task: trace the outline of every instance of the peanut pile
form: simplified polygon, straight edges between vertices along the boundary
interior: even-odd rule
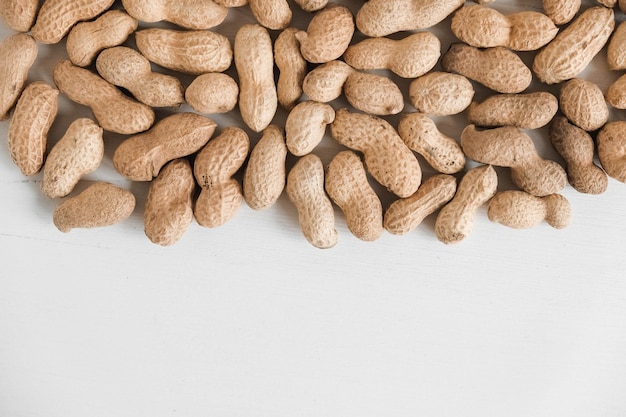
[[[597,0],[598,5],[582,7],[580,0],[543,0],[542,11],[523,11],[505,15],[487,4],[495,0],[468,2],[457,0],[366,0],[355,14],[344,5],[323,0],[121,0],[44,0],[0,0],[0,19],[16,32],[0,42],[0,120],[8,120],[8,147],[12,160],[24,176],[42,175],[41,190],[48,198],[61,200],[51,217],[60,231],[113,225],[129,218],[137,202],[130,190],[99,180],[80,193],[74,192],[76,185],[100,166],[105,156],[103,135],[108,132],[127,136],[115,150],[112,163],[123,179],[150,182],[144,213],[145,235],[155,244],[166,246],[177,243],[194,220],[202,227],[216,228],[231,220],[244,202],[255,211],[269,208],[285,193],[297,210],[302,234],[316,248],[330,248],[338,243],[334,206],[341,210],[350,233],[364,241],[376,241],[385,231],[398,235],[412,232],[428,216],[436,214],[435,231],[438,240],[449,245],[465,239],[472,231],[478,207],[487,205],[488,219],[512,228],[530,228],[544,221],[556,229],[568,227],[572,215],[569,201],[559,193],[569,184],[579,193],[600,194],[608,188],[608,176],[626,183],[626,121],[609,121],[609,109],[626,109],[626,74],[605,90],[580,76],[602,49],[606,49],[608,70],[626,70],[626,23],[617,24],[616,13],[626,12],[626,1]],[[64,43],[68,55],[54,66],[54,86],[42,81],[27,82],[40,45]],[[62,137],[48,144],[49,131],[57,116],[59,94],[91,110],[93,118],[77,118]],[[239,26],[233,42],[219,30],[232,8],[249,8],[256,21]],[[545,127],[561,162],[541,157],[528,131]],[[463,118],[465,127],[457,139],[442,133],[435,122],[447,117]],[[440,40],[429,29],[447,20],[457,41],[443,52]],[[334,140],[340,149],[326,167],[315,151],[323,140]],[[493,167],[507,168],[516,190],[498,191],[498,171]],[[237,112],[241,125],[220,126],[208,116]],[[301,8],[309,18],[306,30],[292,27],[293,8]],[[527,91],[532,82],[559,86],[559,97],[547,91]],[[394,196],[392,204],[384,204],[377,186]],[[532,66],[527,66],[519,53],[534,52]],[[481,103],[475,99],[478,90],[490,92]],[[277,122],[279,111],[287,115],[283,126]],[[399,85],[402,78],[410,83],[406,92]],[[189,84],[175,74],[194,78]]]

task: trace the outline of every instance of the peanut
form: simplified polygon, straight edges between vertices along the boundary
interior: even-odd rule
[[[69,127],[64,135],[52,148],[45,162],[41,190],[47,197],[52,198],[64,197],[70,193],[82,177],[98,168],[104,155],[103,129],[89,118],[81,118],[74,121]]]
[[[298,4],[304,11],[311,12],[317,11],[322,9],[328,4],[328,0],[294,0],[296,4]]]
[[[290,23],[292,18],[292,12],[287,1],[285,0],[249,0],[249,4],[253,15],[257,19],[258,23],[268,29],[275,30],[285,29]]]
[[[107,182],[96,182],[77,195],[62,202],[55,208],[53,215],[53,222],[60,231],[66,233],[75,228],[92,228],[109,226],[120,223],[129,217],[134,210],[136,203],[134,195],[129,191]]]
[[[607,52],[607,59],[609,70],[622,70],[626,69],[626,26],[625,22],[621,22],[614,31],[608,43]]]
[[[327,168],[325,180],[326,191],[331,199],[344,213],[348,228],[353,235],[364,241],[373,241],[379,238],[383,231],[383,214],[382,203],[368,181],[365,169],[358,155],[349,150],[337,153],[333,158]]]
[[[314,246],[321,249],[331,248],[337,244],[338,234],[335,228],[334,210],[331,202],[324,189],[324,166],[319,157],[314,154],[308,154],[298,160],[288,174],[286,190],[288,197],[297,209],[300,228],[307,241]]]
[[[619,109],[626,109],[626,75],[622,75],[615,81],[610,85],[607,91],[606,98],[607,102],[613,107]]]
[[[196,111],[207,114],[226,113],[234,109],[237,104],[239,92],[239,87],[234,79],[228,75],[223,73],[206,73],[195,78],[185,91],[185,101]]]
[[[436,116],[451,115],[458,114],[467,108],[470,104],[475,93],[474,89],[470,81],[464,76],[445,72],[433,71],[412,81],[409,87],[409,98],[412,105],[420,112]]]
[[[412,231],[418,227],[426,217],[438,210],[451,200],[454,196],[456,191],[456,179],[451,175],[443,174],[439,174],[431,177],[424,182],[414,194],[406,198],[397,200],[389,206],[384,215],[384,228],[389,232],[395,235],[403,235]]]
[[[34,23],[39,9],[39,0],[0,0],[0,19],[4,21],[9,27],[18,32],[28,32]]]
[[[330,4],[323,9],[315,14],[311,20],[306,31],[299,31],[295,35],[299,42],[302,55],[308,62],[315,63],[326,63],[337,59],[342,56],[348,47],[352,39],[355,29],[353,15],[347,7],[334,4]]]
[[[455,196],[441,210],[438,215],[435,224],[435,232],[438,239],[445,244],[452,244],[460,242],[469,236],[473,230],[476,213],[478,208],[490,200],[495,194],[497,190],[497,176],[495,171],[491,165],[484,165],[469,170],[462,178],[459,184]]]
[[[278,100],[281,106],[287,110],[291,110],[296,104],[302,95],[302,84],[307,72],[307,63],[300,51],[300,45],[295,35],[299,29],[293,28],[286,28],[277,36],[274,46],[274,60],[279,71],[279,75],[276,87]]]
[[[247,4],[248,4],[248,0],[212,0],[217,4],[228,8],[237,7],[241,7]]]
[[[605,100],[604,95],[598,86],[589,81],[578,78],[574,78],[564,83],[561,89],[559,100],[561,110],[570,121],[577,126],[587,131],[594,131],[600,128],[608,121],[609,115],[609,110]]]
[[[614,121],[606,124],[599,132],[596,139],[597,143],[599,160],[606,173],[611,177],[619,181],[626,183],[626,121]]]
[[[194,30],[207,29],[220,25],[225,19],[229,10],[225,7],[217,4],[211,0],[181,0],[173,2],[168,0],[122,0],[122,4],[127,13],[140,21],[149,23],[164,21],[173,23],[181,27]]]
[[[221,226],[234,217],[238,211],[243,200],[242,190],[238,181],[232,177],[242,166],[248,154],[250,142],[248,136],[241,128],[229,127],[224,129],[220,135],[209,141],[197,155],[194,161],[194,175],[202,190],[195,203],[194,212],[196,220],[201,226],[212,228]]]
[[[579,10],[581,6],[581,0],[543,0],[542,5],[547,16],[557,25],[563,25],[571,21]]]
[[[617,5],[617,0],[597,0],[598,2],[599,3],[606,7],[615,7],[616,3]]]
[[[541,92],[510,94],[497,94],[489,97],[481,103],[472,102],[468,109],[468,119],[470,123],[478,126],[489,127],[512,126],[518,127],[522,129],[537,129],[546,125],[550,122],[557,112],[559,107],[558,99],[552,94],[548,92],[540,91]]]
[[[22,91],[27,80],[29,71],[34,63],[38,53],[37,45],[34,39],[26,34],[18,33],[8,37],[0,42],[0,121],[5,120],[9,117],[10,111],[16,103]]]
[[[285,126],[286,144],[288,149],[293,155],[302,156],[313,151],[316,146],[321,142],[325,134],[326,126],[334,121],[335,113],[333,107],[328,104],[312,101],[305,101],[296,105],[290,112],[287,117]]]
[[[179,241],[193,220],[193,205],[192,198],[196,183],[189,162],[185,159],[176,159],[164,166],[157,177],[150,184],[144,211],[144,232],[151,242],[163,246],[169,246]]]
[[[216,123],[206,117],[191,112],[183,112],[168,116],[158,122],[148,131],[131,137],[123,141],[116,149],[113,158],[113,162],[116,169],[123,176],[134,181],[149,181],[153,179],[167,162],[190,155],[202,148],[210,138],[216,129]]]
[[[57,115],[59,90],[42,81],[35,81],[27,86],[22,93],[18,101],[8,129],[8,146],[12,160],[19,168],[23,175],[30,176],[38,173],[43,165],[46,152],[48,132]]]
[[[534,227],[545,220],[551,226],[557,229],[561,229],[566,227],[570,224],[571,218],[571,207],[569,202],[566,198],[559,194],[552,194],[547,196],[541,197],[534,196],[523,191],[512,190],[497,193],[490,201],[487,212],[489,220],[516,229],[525,229]]]

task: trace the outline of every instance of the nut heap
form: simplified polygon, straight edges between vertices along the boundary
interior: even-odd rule
[[[471,233],[478,207],[488,204],[488,219],[512,228],[530,228],[544,221],[556,229],[568,226],[571,216],[570,203],[560,193],[569,183],[578,193],[599,194],[606,190],[609,176],[626,183],[626,121],[609,121],[610,109],[626,109],[626,74],[604,92],[582,74],[601,50],[606,49],[608,70],[626,70],[626,23],[616,24],[616,13],[626,12],[626,1],[598,1],[596,6],[581,7],[581,0],[543,0],[543,11],[522,11],[506,15],[484,0],[472,4],[461,0],[363,0],[358,11],[326,0],[123,0],[120,5],[111,0],[15,0],[0,0],[0,19],[17,33],[0,41],[0,120],[8,120],[8,147],[11,157],[24,176],[42,175],[41,188],[46,197],[62,200],[51,217],[59,230],[113,225],[129,217],[135,208],[135,197],[129,190],[97,180],[80,194],[73,191],[84,176],[96,170],[105,156],[103,134],[127,135],[114,152],[113,167],[126,180],[150,182],[144,213],[145,235],[156,244],[165,246],[177,243],[194,220],[202,227],[219,227],[234,217],[243,202],[255,211],[269,208],[285,193],[297,210],[303,236],[316,248],[331,248],[338,242],[334,207],[343,212],[348,230],[362,241],[375,241],[385,232],[401,235],[414,230],[426,217],[436,213],[435,234],[443,244],[459,242]],[[40,44],[56,44],[63,41],[68,55],[55,65],[52,85],[40,80],[28,81]],[[47,137],[58,113],[59,93],[91,110],[93,118],[77,118],[51,147]],[[219,31],[232,8],[248,7],[256,22],[241,25],[232,40]],[[528,131],[544,128],[561,162],[541,157]],[[445,135],[436,124],[447,117],[463,118],[465,126],[458,139]],[[334,141],[340,149],[326,167],[315,151],[323,140]],[[444,48],[429,28],[446,23],[457,41]],[[498,191],[498,174],[494,167],[505,167],[517,189]],[[208,116],[235,112],[240,125],[220,126]],[[294,12],[309,16],[306,29],[291,26]],[[533,62],[527,65],[519,51],[531,51]],[[385,205],[378,189],[395,197]],[[558,85],[560,95],[551,94],[548,85]],[[475,100],[478,92],[487,93],[481,102]],[[528,90],[533,80],[539,88]]]

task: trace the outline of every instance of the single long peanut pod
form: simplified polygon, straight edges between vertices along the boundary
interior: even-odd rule
[[[39,0],[0,0],[0,20],[4,21],[9,27],[18,32],[29,32],[36,18],[39,7]]]
[[[278,105],[277,93],[274,81],[274,66],[272,42],[268,32],[263,26],[252,24],[246,24],[239,29],[235,37],[234,46],[235,65],[239,78],[239,106],[242,118],[248,127],[257,132],[264,130],[271,122],[276,112]]]
[[[104,155],[103,129],[90,119],[86,118],[81,118],[74,121],[69,127],[64,135],[52,148],[45,162],[41,190],[47,197],[52,198],[64,197],[70,193],[81,178],[85,175],[92,172],[99,167]]]
[[[524,91],[530,84],[532,80],[532,73],[517,54],[508,49],[500,47],[481,49],[460,43],[453,43],[442,58],[441,65],[445,71],[455,72],[479,83],[499,93],[518,93]]]
[[[383,214],[382,203],[368,181],[366,171],[359,156],[351,151],[342,151],[335,155],[328,166],[325,179],[325,188],[332,201],[341,209],[344,214],[348,228],[353,235],[364,241],[373,241],[379,238],[383,231]]]
[[[581,0],[543,0],[542,5],[547,16],[557,25],[563,25],[570,22],[575,16],[580,9],[581,5]]]
[[[155,119],[155,114],[152,108],[125,95],[113,85],[89,70],[81,67],[75,66],[68,60],[63,60],[55,66],[53,74],[54,81],[60,91],[73,101],[79,104],[89,107],[102,128],[108,131],[123,134],[132,134],[144,131],[151,127]]]
[[[495,194],[497,190],[497,176],[495,171],[491,165],[483,165],[468,171],[462,178],[459,184],[455,195],[452,200],[442,208],[437,217],[435,224],[435,232],[438,239],[445,244],[452,244],[460,242],[469,236],[473,230],[476,212],[478,208],[490,200]]]
[[[185,91],[185,101],[196,111],[207,114],[213,114],[226,113],[234,109],[237,105],[239,92],[239,87],[234,79],[225,73],[206,73],[195,78]]]
[[[617,109],[626,109],[626,75],[622,75],[615,81],[610,85],[607,91],[606,95],[606,99],[609,104],[613,107]]]
[[[271,207],[278,199],[284,190],[286,181],[286,164],[287,150],[283,131],[276,125],[270,125],[264,130],[261,138],[252,150],[247,163],[243,180],[243,195],[248,206],[254,210],[262,210]]]
[[[305,101],[296,105],[290,112],[287,117],[285,126],[286,146],[293,155],[302,156],[312,152],[317,145],[321,142],[325,134],[326,126],[334,121],[335,113],[333,107],[328,104],[312,101]]]
[[[447,174],[453,174],[459,172],[464,168],[466,160],[465,156],[460,146],[455,139],[441,133],[433,120],[423,113],[412,113],[404,116],[400,121],[398,127],[398,133],[410,149],[422,155],[425,159],[433,168],[439,172]]]
[[[589,81],[578,78],[570,80],[563,84],[560,94],[560,109],[571,122],[581,128],[587,131],[594,131],[600,128],[608,121],[609,115],[609,110],[603,93],[597,85]]]
[[[351,112],[346,109],[339,109],[331,126],[331,134],[333,138],[346,147],[363,153],[366,169],[379,183],[400,197],[408,197],[416,191],[421,183],[422,173],[418,160],[392,126],[385,120],[375,116]]]
[[[395,235],[403,235],[409,233],[419,226],[426,217],[438,210],[451,200],[455,195],[457,186],[455,177],[447,174],[439,174],[431,177],[424,182],[414,194],[408,197],[397,200],[389,206],[384,215],[384,226],[387,231]]]
[[[543,197],[537,197],[523,191],[513,190],[499,192],[493,197],[489,203],[487,214],[490,221],[498,223],[511,228],[520,229],[532,228],[545,220],[551,226],[557,229],[561,229],[567,227],[571,221],[571,207],[569,202],[566,198],[559,194],[554,194]]]
[[[115,0],[71,1],[63,0],[45,0],[39,10],[36,21],[31,30],[32,36],[39,42],[46,44],[56,44],[62,40],[76,23],[94,18],[109,9]]]
[[[604,46],[607,42],[613,30],[615,23],[613,10],[601,6],[588,8],[567,27],[560,32],[555,38],[534,57],[533,70],[536,76],[543,82],[547,84],[553,84],[574,78],[583,71]]]
[[[355,29],[353,16],[351,12],[347,7],[335,4],[330,4],[314,15],[310,22],[306,31],[299,31],[295,35],[300,44],[302,56],[309,62],[314,63],[325,63],[340,58],[348,47],[352,39]]]
[[[287,1],[285,0],[249,0],[250,8],[258,23],[268,29],[275,30],[285,29],[291,22],[292,16],[292,12]]]
[[[67,199],[59,204],[55,209],[53,215],[53,222],[60,231],[66,233],[75,228],[94,228],[115,225],[127,219],[133,212],[137,201],[131,192],[107,182],[97,182],[88,187],[78,195]]]
[[[29,71],[34,63],[38,53],[37,45],[34,39],[27,34],[17,33],[6,38],[0,42],[0,121],[8,119],[11,110],[17,101],[27,80]]]
[[[479,5],[465,5],[456,11],[451,20],[451,31],[461,41],[469,45],[481,48],[485,48],[501,46],[507,46],[511,35],[511,24],[505,15],[490,7]]]
[[[427,0],[371,0],[362,5],[356,16],[356,28],[367,36],[374,37],[386,36],[398,32],[430,28],[444,20],[465,3],[463,0],[441,0],[437,1]]]
[[[222,72],[230,67],[233,57],[232,47],[227,37],[218,33],[208,30],[192,30],[186,31],[158,28],[150,28],[137,31],[135,37],[138,50],[152,62],[166,68],[180,72],[195,75],[211,72]]]
[[[137,20],[121,10],[110,10],[97,19],[93,21],[79,23],[71,29],[67,37],[66,46],[66,50],[71,61],[76,65],[84,67],[90,65],[101,51],[108,48],[120,45],[125,42],[130,35],[137,29],[138,24]]]
[[[334,210],[331,202],[325,191],[324,176],[324,166],[319,157],[314,154],[308,154],[298,160],[288,174],[286,190],[289,199],[295,206],[298,212],[299,224],[303,234],[309,243],[318,248],[325,249],[335,246],[338,239],[338,234],[335,228]]]
[[[243,196],[240,184],[233,176],[241,167],[247,157],[250,143],[248,136],[241,128],[229,127],[224,129],[220,135],[208,142],[198,154],[194,161],[194,175],[202,190],[195,203],[194,212],[196,220],[201,226],[212,228],[221,226],[234,217],[238,211],[243,200]]]
[[[625,22],[621,22],[617,27],[609,40],[607,50],[607,60],[609,69],[614,71],[626,69],[626,26]]]
[[[286,28],[277,36],[274,46],[274,60],[279,71],[279,75],[276,87],[278,100],[281,106],[287,110],[291,110],[296,104],[302,95],[302,87],[303,81],[307,73],[307,63],[300,51],[300,45],[295,35],[298,29],[294,28]]]
[[[517,51],[534,51],[539,49],[546,45],[554,39],[558,33],[559,29],[548,16],[542,13],[534,11],[523,11],[507,15],[507,18],[511,24],[511,32],[509,40],[506,46]]]
[[[303,91],[310,100],[326,103],[334,100],[340,97],[343,91],[343,87],[349,75],[355,70],[343,61],[335,60],[318,66],[305,75],[302,86]]]
[[[193,154],[205,145],[216,129],[216,123],[210,119],[195,113],[186,112],[172,114],[159,121],[148,131],[131,137],[123,141],[116,149],[113,158],[113,162],[116,169],[123,176],[134,181],[149,181],[158,175],[159,171],[167,162]]]
[[[12,160],[19,168],[23,175],[30,176],[39,172],[44,162],[46,151],[48,132],[57,115],[59,90],[42,81],[35,81],[27,86],[22,93],[18,101],[8,129],[8,147]]]
[[[592,138],[586,131],[568,122],[567,118],[563,117],[556,117],[550,127],[550,138],[554,147],[563,158],[566,164],[566,169],[569,183],[578,191],[582,193],[593,194],[601,194],[607,189],[608,183],[608,179],[606,173],[600,168],[594,164],[594,150],[595,146]]]
[[[598,151],[598,156],[602,167],[609,176],[619,181],[626,183],[626,121],[614,121],[606,124],[599,132],[596,139]]]
[[[548,92],[540,91],[540,92],[513,94],[497,94],[489,97],[480,103],[472,102],[468,109],[468,119],[470,123],[478,126],[487,127],[514,126],[523,129],[536,129],[547,125],[552,119],[557,112],[559,107],[558,99],[552,94]]]
[[[412,81],[409,88],[409,98],[413,106],[420,112],[437,116],[452,115],[460,113],[469,106],[475,93],[474,89],[470,81],[464,76],[445,72],[433,71]]]
[[[328,4],[328,0],[294,0],[296,4],[298,4],[304,11],[311,12],[317,11],[322,9]]]
[[[177,159],[168,163],[151,183],[149,188],[144,211],[144,230],[146,235],[153,243],[163,246],[169,246],[179,241],[193,220],[193,204],[192,199],[196,184],[190,164],[186,159]]]
[[[122,4],[127,13],[140,21],[152,23],[164,21],[173,23],[183,28],[195,30],[212,28],[222,23],[225,19],[227,15],[228,9],[221,5],[217,4],[211,0],[180,0],[176,1],[162,0],[122,0]]]

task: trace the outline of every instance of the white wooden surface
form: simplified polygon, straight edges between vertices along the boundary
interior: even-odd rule
[[[255,213],[244,205],[235,218],[224,226],[210,231],[193,224],[178,245],[161,249],[143,235],[142,210],[148,185],[127,183],[115,173],[110,158],[121,137],[106,134],[107,148],[104,164],[85,181],[108,180],[129,188],[137,195],[138,206],[130,220],[109,228],[60,233],[50,219],[57,201],[47,200],[39,191],[41,175],[26,179],[12,163],[6,150],[0,150],[0,254],[0,417],[140,416],[403,416],[618,417],[626,416],[626,185],[612,180],[603,196],[581,195],[568,186],[563,192],[573,206],[572,226],[559,232],[545,224],[521,232],[488,222],[485,207],[479,210],[473,235],[456,246],[445,246],[435,239],[433,217],[403,238],[385,233],[378,241],[366,244],[349,235],[342,214],[336,210],[340,241],[334,249],[323,251],[311,247],[300,234],[295,209],[284,195],[272,209]],[[54,47],[42,47],[29,79],[50,81],[53,65],[65,55],[63,43]],[[74,117],[91,114],[62,97],[60,116],[51,131],[51,144],[60,137]],[[598,83],[604,90],[619,74],[605,72],[603,51],[582,76]],[[240,23],[253,21],[247,7],[232,11],[221,29],[232,36]],[[439,119],[440,129],[456,137],[466,122],[463,116]],[[495,6],[505,13],[523,8],[540,9],[536,1],[498,1]],[[557,159],[542,130],[532,133],[543,155]],[[317,153],[327,162],[339,147],[327,136]],[[452,40],[447,20],[432,30],[441,37],[444,51]],[[216,117],[221,127],[240,122],[236,116]],[[502,189],[510,188],[509,171],[499,168]],[[304,28],[307,16],[298,11],[293,24]],[[6,145],[7,122],[1,122],[0,135]],[[361,1],[339,1],[356,11]],[[624,119],[625,112],[612,112],[611,120]],[[381,194],[386,205],[392,201],[388,194]],[[0,36],[12,33],[2,25]],[[532,54],[521,55],[530,63]],[[530,89],[547,88],[536,83]]]

